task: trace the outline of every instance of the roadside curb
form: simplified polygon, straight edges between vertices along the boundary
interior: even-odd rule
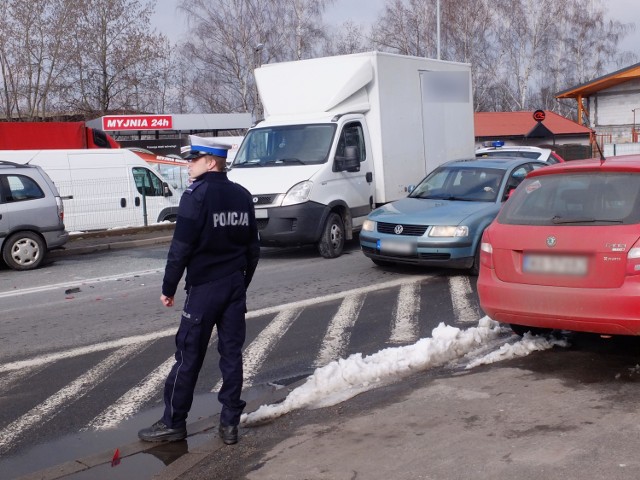
[[[54,250],[49,253],[51,257],[83,254],[94,253],[99,251],[112,250],[165,243],[171,242],[172,236],[162,236],[153,238],[119,241],[115,241],[111,243],[102,243],[91,245],[71,247],[58,250]]]
[[[135,227],[87,232],[77,232],[69,234],[69,241],[61,248],[50,251],[48,255],[53,258],[71,255],[79,255],[111,250],[167,243],[171,241],[175,227],[174,222],[143,227]]]

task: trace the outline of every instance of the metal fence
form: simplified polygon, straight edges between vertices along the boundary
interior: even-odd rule
[[[636,154],[640,153],[640,143],[625,143],[621,144],[605,144],[603,151],[605,157],[610,156]]]
[[[177,206],[179,199],[173,196],[165,197],[164,190],[148,186],[138,186],[126,178],[106,178],[100,179],[69,181],[56,181],[55,183],[63,199],[65,227],[69,232],[140,226],[157,223],[159,214],[164,210],[173,206]]]

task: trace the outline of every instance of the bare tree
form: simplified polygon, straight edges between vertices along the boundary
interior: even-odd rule
[[[401,54],[434,58],[436,54],[436,12],[434,0],[391,0],[386,3],[384,12],[379,20],[375,22],[375,26],[372,31],[372,39],[376,48],[385,51],[390,51]]]
[[[143,97],[139,93],[154,71],[153,67],[162,57],[162,51],[165,46],[164,37],[153,32],[148,32],[147,27],[156,0],[84,0],[74,33],[74,69],[67,78],[76,85],[70,100],[70,107],[91,116],[98,116],[108,112],[118,111],[145,110],[154,106],[142,101]]]
[[[327,38],[325,46],[323,50],[323,55],[340,55],[356,53],[368,51],[373,48],[364,27],[351,21],[347,21],[340,26],[335,34]]]
[[[5,117],[11,119],[33,120],[47,116],[57,105],[64,91],[61,79],[69,64],[71,47],[67,33],[72,29],[73,12],[78,6],[74,0],[4,0],[0,7],[0,70],[2,90],[2,109]]]
[[[618,54],[619,41],[630,31],[632,26],[606,20],[602,0],[441,0],[442,59],[472,63],[475,106],[476,110],[522,110],[540,108],[567,112],[555,99],[554,94],[563,89],[590,79],[635,60],[629,53]],[[385,10],[374,26],[372,35],[376,48],[401,54],[435,57],[436,0],[388,0]]]
[[[629,52],[618,52],[619,43],[635,26],[605,19],[604,4],[600,0],[589,2],[588,6],[579,0],[571,0],[564,2],[565,15],[558,20],[558,32],[553,47],[545,53],[546,60],[536,77],[536,84],[539,89],[532,97],[533,104],[538,108],[553,110],[566,116],[575,116],[576,111],[574,103],[569,106],[557,102],[554,94],[571,86],[579,85],[609,72],[636,62],[635,56]]]
[[[259,116],[259,105],[252,71],[262,63],[308,58],[315,56],[324,37],[324,29],[321,22],[321,13],[334,0],[221,0],[214,4],[207,0],[182,0],[179,7],[186,13],[190,27],[190,37],[185,44],[182,54],[191,62],[193,75],[191,93],[195,102],[211,111],[222,112],[247,111]]]

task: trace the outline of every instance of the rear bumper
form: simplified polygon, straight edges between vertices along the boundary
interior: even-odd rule
[[[60,247],[67,243],[69,239],[69,233],[65,230],[57,230],[55,231],[41,232],[45,240],[48,250]]]
[[[622,287],[613,289],[601,288],[584,288],[554,287],[508,283],[503,282],[497,278],[494,270],[481,265],[477,286],[481,309],[492,319],[504,323],[543,328],[620,335],[640,335],[640,277],[629,277]]]

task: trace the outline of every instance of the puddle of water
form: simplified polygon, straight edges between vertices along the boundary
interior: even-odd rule
[[[154,408],[137,414],[115,429],[99,431],[84,431],[25,449],[21,449],[17,454],[0,458],[0,468],[3,478],[14,478],[106,451],[115,452],[116,448],[137,441],[137,431],[156,422],[162,416],[164,405],[159,405]],[[167,459],[175,460],[192,449],[210,439],[216,432],[215,428],[209,431],[188,437],[186,442],[162,443],[150,451],[122,458],[119,465],[113,467],[109,464],[96,467],[65,478],[76,480],[108,478],[114,480],[121,478],[127,479],[134,478],[141,480],[149,478],[167,465]],[[219,414],[221,409],[217,399],[217,392],[195,395],[187,426],[188,433],[190,423]],[[262,399],[268,401],[269,397],[278,387],[270,385],[256,385],[243,392],[243,399],[250,402]],[[169,447],[158,448],[165,445]]]
[[[65,477],[64,480],[128,480],[132,479],[141,480],[149,479],[170,464],[197,447],[210,440],[214,437],[214,433],[207,432],[189,437],[185,440],[176,442],[161,443],[149,450],[121,459],[117,465],[105,464]]]

